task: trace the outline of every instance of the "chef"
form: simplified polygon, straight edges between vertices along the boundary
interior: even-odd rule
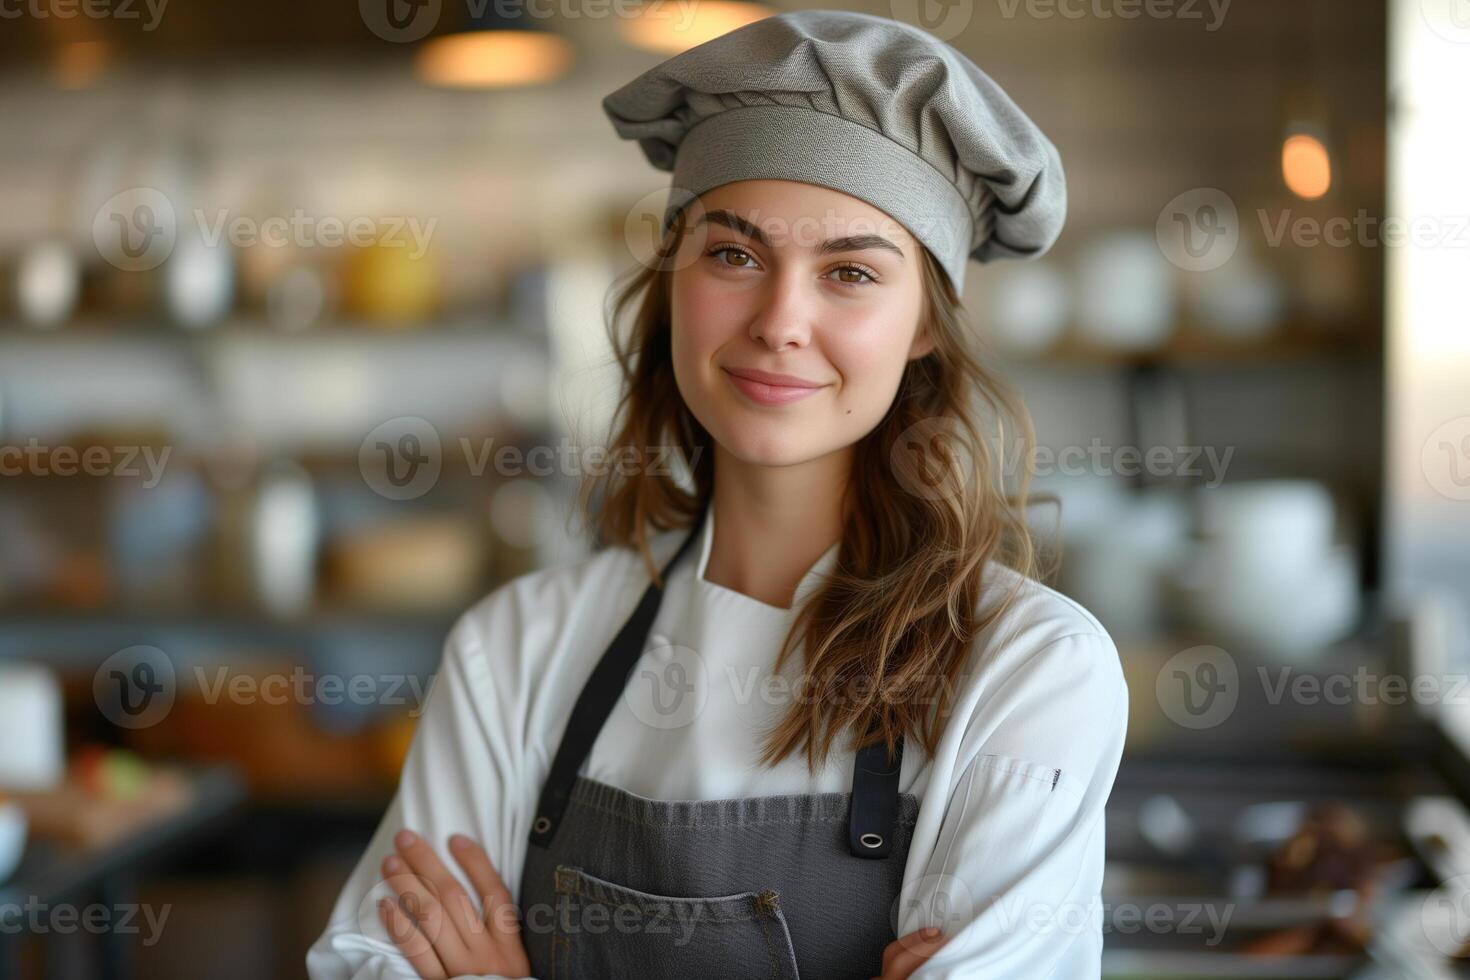
[[[524,575],[493,590],[455,623],[392,802],[306,961],[313,978],[454,977],[1098,978],[1105,810],[1123,747],[1129,700],[1114,642],[1089,611],[1039,582],[1022,508],[999,491],[995,461],[976,440],[979,400],[999,417],[1015,410],[1002,381],[965,350],[959,304],[967,262],[1039,256],[1056,240],[1065,214],[1065,181],[1055,148],[992,80],[952,47],[913,27],[874,15],[811,9],[767,18],[672,57],[604,99],[615,129],[674,177],[660,250],[622,295],[638,312],[619,352],[626,386],[610,446],[673,445],[686,466],[603,470],[594,520],[604,546],[583,561]]]

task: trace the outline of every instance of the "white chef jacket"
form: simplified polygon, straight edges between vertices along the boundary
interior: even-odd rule
[[[900,888],[897,936],[938,924],[951,938],[911,975],[916,980],[965,977],[1083,980],[1100,977],[1105,808],[1126,738],[1128,695],[1116,647],[1100,623],[1077,602],[1027,578],[1016,605],[975,639],[937,755],[929,759],[911,734],[906,740],[899,787],[921,800]],[[376,900],[390,895],[379,866],[404,826],[423,834],[472,896],[470,882],[449,855],[446,839],[457,831],[481,842],[517,904],[530,827],[544,782],[581,687],[649,584],[641,558],[630,548],[608,548],[579,562],[526,574],[498,587],[463,614],[452,627],[393,799],[306,960],[313,980],[415,977],[377,917]],[[762,736],[802,690],[771,675],[776,653],[802,602],[837,561],[836,543],[803,576],[789,610],[704,580],[715,528],[711,507],[699,539],[672,571],[644,653],[579,772],[632,793],[659,800],[700,800],[850,791],[854,754],[839,736],[826,766],[813,777],[800,751],[773,768],[755,765]],[[661,569],[689,531],[673,530],[653,535],[649,546]],[[1017,573],[993,561],[986,569],[985,603],[1018,579]],[[782,676],[799,680],[801,666],[788,664]]]

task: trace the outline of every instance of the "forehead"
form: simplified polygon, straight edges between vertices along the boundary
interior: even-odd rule
[[[721,185],[698,196],[704,211],[727,209],[749,220],[763,230],[774,246],[817,247],[824,240],[857,235],[877,235],[892,241],[908,255],[916,254],[917,242],[903,225],[885,212],[862,200],[826,187],[789,180],[747,180]]]

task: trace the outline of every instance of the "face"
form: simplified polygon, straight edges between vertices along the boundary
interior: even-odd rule
[[[897,221],[863,201],[829,189],[792,181],[762,180],[728,184],[705,193],[689,210],[685,237],[678,250],[671,283],[672,355],[677,384],[692,413],[727,454],[752,465],[783,466],[810,461],[847,449],[875,428],[892,403],[908,360],[925,355],[933,346],[918,328],[924,294],[919,244]]]

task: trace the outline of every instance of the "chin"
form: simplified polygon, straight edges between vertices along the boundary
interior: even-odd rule
[[[749,465],[772,466],[785,466],[805,462],[823,455],[825,451],[810,436],[811,428],[808,424],[765,420],[758,421],[727,416],[717,430],[710,430],[722,449],[731,456]]]

